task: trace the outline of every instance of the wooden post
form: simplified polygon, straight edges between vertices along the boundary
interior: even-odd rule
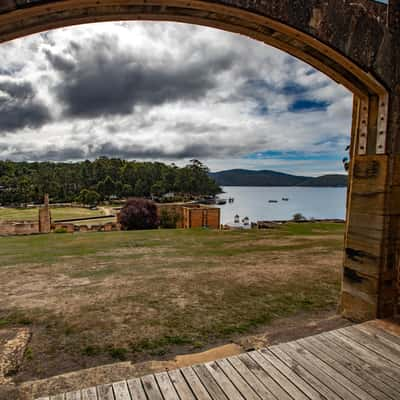
[[[395,147],[388,145],[383,154],[374,154],[374,147],[371,143],[377,143],[376,129],[369,129],[367,145],[367,152],[360,152],[360,139],[365,140],[363,126],[364,117],[359,112],[360,101],[355,98],[353,118],[358,119],[358,125],[353,119],[351,160],[349,174],[348,206],[343,271],[341,302],[340,306],[343,315],[348,318],[357,321],[394,316],[396,312],[399,294],[398,282],[399,278],[400,230],[400,155],[396,153]],[[396,124],[388,123],[388,140],[393,144],[399,133]],[[389,114],[389,121],[396,121],[398,111],[391,106]],[[369,119],[374,123],[375,117]]]

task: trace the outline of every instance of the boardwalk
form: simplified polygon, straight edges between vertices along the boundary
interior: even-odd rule
[[[325,333],[216,361],[134,379],[49,397],[43,397],[39,400],[219,400],[236,399],[257,400],[261,399],[280,400],[306,400],[310,399],[349,400],[400,400],[400,336],[383,328],[383,324],[377,322],[358,325]]]

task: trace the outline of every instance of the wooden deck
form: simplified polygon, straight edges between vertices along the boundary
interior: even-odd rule
[[[383,322],[375,321],[325,333],[216,361],[111,384],[94,387],[50,397],[43,397],[39,400],[214,400],[241,399],[256,400],[262,399],[281,400],[305,400],[309,399],[350,400],[400,400],[400,335],[396,334],[396,325],[390,329]]]

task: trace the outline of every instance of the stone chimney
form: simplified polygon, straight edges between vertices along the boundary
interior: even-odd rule
[[[39,232],[42,233],[50,233],[51,231],[51,217],[49,205],[49,195],[45,193],[44,200],[44,205],[40,208],[39,209]]]

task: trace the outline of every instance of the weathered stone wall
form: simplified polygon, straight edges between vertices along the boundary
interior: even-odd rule
[[[23,222],[11,222],[4,221],[0,223],[0,236],[23,235],[28,235],[35,234],[39,233],[39,223],[31,221]]]
[[[111,222],[107,222],[109,223],[94,225],[77,225],[70,223],[55,223],[51,225],[51,231],[56,232],[65,231],[66,233],[83,232],[105,232],[118,231],[122,229],[119,223]]]

